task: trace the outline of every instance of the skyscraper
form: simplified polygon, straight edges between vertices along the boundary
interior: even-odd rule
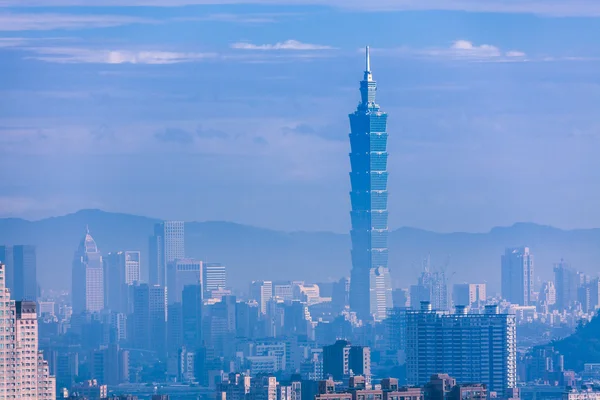
[[[13,334],[0,335],[0,399],[23,398],[50,400],[55,398],[55,378],[49,375],[48,363],[44,359],[42,353],[38,351],[38,325],[36,309],[36,303],[31,301],[16,301],[11,298],[10,292],[5,283],[5,266],[0,263],[0,315],[2,315],[2,325],[6,327],[6,334],[10,328]]]
[[[168,304],[179,303],[182,301],[182,294],[183,290],[186,285],[201,285],[202,269],[202,261],[189,258],[178,259],[169,263],[167,269],[167,278]]]
[[[180,221],[165,221],[154,225],[154,235],[149,238],[149,283],[165,286],[167,279],[167,264],[177,259],[181,259],[185,257],[184,228],[184,222]]]
[[[350,138],[351,150],[350,154],[351,170],[350,177],[352,190],[350,194],[352,209],[351,214],[352,266],[350,296],[350,307],[363,319],[370,319],[370,283],[371,269],[380,267],[388,268],[388,255],[387,240],[388,236],[387,185],[388,174],[387,169],[387,113],[381,111],[376,101],[377,85],[371,73],[369,47],[366,51],[366,67],[363,79],[360,83],[361,100],[355,112],[349,115],[351,129]]]
[[[35,246],[27,245],[16,245],[14,246],[0,246],[0,262],[5,264],[5,273],[6,277],[5,285],[11,292],[11,297],[16,300],[26,300],[37,301],[38,288],[37,281],[36,250]]]
[[[476,382],[486,384],[489,390],[497,392],[502,398],[509,388],[514,388],[516,384],[516,315],[498,314],[498,307],[494,305],[485,305],[485,312],[481,314],[469,314],[466,307],[457,307],[455,314],[432,310],[429,302],[422,302],[422,310],[409,310],[406,314],[406,352],[407,380],[409,385],[423,385],[427,383],[431,375],[443,371],[454,377],[459,384]]]
[[[74,255],[72,274],[72,305],[74,313],[91,312],[98,312],[103,310],[104,306],[104,273],[102,256],[94,240],[90,234],[88,229],[86,233]]]
[[[521,247],[517,248],[507,248],[504,255],[501,258],[501,293],[503,298],[512,303],[525,306],[529,305],[533,305],[534,279],[534,262],[533,257],[528,247]]]
[[[139,282],[140,276],[140,251],[121,251],[119,252],[109,253],[103,258],[104,276],[104,302],[105,308],[117,312],[126,312],[129,302],[130,288],[135,282]]]
[[[272,281],[252,281],[250,288],[250,294],[251,298],[257,302],[259,306],[259,309],[262,314],[266,314],[267,310],[267,306],[268,302],[272,299],[273,295],[273,285]]]
[[[453,300],[454,306],[467,306],[476,308],[484,304],[487,298],[486,291],[486,284],[475,284],[464,283],[460,284],[454,284],[453,289]]]
[[[204,298],[210,298],[213,290],[226,287],[226,268],[224,265],[216,263],[204,263],[202,270],[202,284],[204,292]]]
[[[561,311],[570,309],[578,299],[578,291],[580,284],[580,274],[566,263],[562,259],[561,262],[554,264],[554,281],[556,292],[556,299],[555,308]]]

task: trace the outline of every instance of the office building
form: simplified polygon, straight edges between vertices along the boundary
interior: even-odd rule
[[[169,304],[178,303],[182,302],[182,296],[183,288],[188,285],[200,285],[202,276],[202,261],[189,258],[184,258],[172,261],[168,264],[167,281],[167,289],[169,296]]]
[[[556,291],[556,297],[555,308],[560,311],[568,310],[573,306],[574,306],[578,299],[578,290],[580,286],[580,274],[574,269],[567,264],[562,259],[559,263],[555,263],[553,268],[554,274],[554,284]]]
[[[472,308],[478,308],[486,303],[487,296],[486,291],[486,284],[474,284],[463,283],[453,285],[453,302],[454,306],[468,306]]]
[[[323,373],[324,377],[331,376],[334,380],[338,381],[346,379],[351,375],[362,375],[366,377],[369,384],[371,377],[371,369],[370,348],[361,346],[352,346],[347,340],[338,340],[333,345],[323,346]]]
[[[388,268],[381,267],[371,268],[370,281],[370,305],[371,309],[370,312],[375,321],[381,321],[385,319],[387,315],[387,310],[393,307],[392,286],[390,274]]]
[[[250,297],[258,303],[260,311],[263,315],[267,313],[267,306],[272,297],[273,286],[271,281],[252,281],[250,289]]]
[[[421,310],[407,311],[406,318],[406,352],[407,380],[410,385],[424,385],[432,375],[444,371],[454,377],[459,384],[476,382],[485,384],[488,390],[503,396],[509,388],[514,388],[516,384],[516,323],[514,315],[498,313],[498,307],[494,305],[485,305],[485,312],[480,314],[469,314],[466,307],[457,307],[454,314],[432,310],[430,303],[423,302]]]
[[[134,286],[133,291],[133,340],[135,348],[155,351],[160,355],[166,354],[167,336],[167,289],[159,285],[154,285],[142,284]]]
[[[351,170],[351,219],[352,263],[350,297],[350,307],[360,318],[366,320],[371,318],[370,276],[373,268],[388,268],[388,239],[387,182],[388,178],[387,165],[387,113],[381,111],[376,101],[377,86],[371,71],[369,49],[366,50],[366,66],[363,79],[360,83],[361,100],[356,111],[349,115],[351,128],[350,139],[351,150],[350,154]]]
[[[169,263],[177,259],[181,259],[185,258],[184,222],[180,221],[165,221],[154,225],[154,235],[149,238],[149,283],[153,285],[157,284],[165,287],[167,283],[167,267]]]
[[[6,272],[6,287],[10,289],[12,298],[16,300],[25,300],[36,301],[38,292],[36,250],[35,246],[27,245],[16,245],[14,246],[0,246],[0,262],[5,264]]]
[[[104,300],[105,308],[112,311],[125,313],[128,309],[130,290],[132,285],[140,280],[140,252],[136,251],[122,251],[110,253],[103,257],[104,277]]]
[[[182,333],[183,345],[190,350],[200,348],[202,344],[202,310],[203,306],[201,285],[187,285],[183,287],[182,296]]]
[[[44,359],[42,354],[38,349],[38,325],[36,307],[36,303],[31,301],[16,301],[11,298],[10,290],[5,286],[5,266],[0,263],[0,313],[2,317],[2,325],[13,330],[11,335],[0,335],[0,399],[19,399],[24,398],[50,400],[55,398],[55,379],[49,373],[48,363]]]
[[[27,245],[17,245],[12,248],[13,254],[13,285],[11,293],[11,297],[17,300],[22,300],[37,301],[38,285],[37,281],[36,250],[35,246]]]
[[[227,280],[226,268],[224,265],[217,263],[204,263],[202,273],[202,284],[204,291],[204,298],[207,299],[212,297],[212,292],[217,290],[221,288],[226,288]]]
[[[90,234],[88,229],[86,233],[74,255],[72,270],[72,301],[73,313],[91,312],[89,313],[99,312],[104,309],[104,269],[102,256],[94,240]]]
[[[278,282],[274,282],[272,285],[272,297],[278,299],[285,301],[292,301],[294,298],[294,283],[289,281]]]
[[[501,293],[503,298],[513,304],[525,306],[533,305],[534,279],[534,259],[528,247],[520,247],[516,248],[507,248],[504,255],[501,258]]]

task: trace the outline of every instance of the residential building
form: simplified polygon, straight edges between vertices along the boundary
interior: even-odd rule
[[[37,271],[36,250],[35,246],[27,245],[17,245],[12,248],[13,254],[13,286],[11,289],[11,297],[17,300],[22,300],[37,301],[38,288],[37,275]]]
[[[351,216],[352,266],[350,288],[350,306],[360,319],[367,320],[371,319],[370,277],[372,268],[388,268],[388,219],[387,200],[388,196],[387,185],[388,176],[387,165],[388,154],[387,149],[387,115],[376,102],[377,85],[371,72],[369,48],[366,48],[366,66],[363,79],[360,83],[361,100],[355,112],[349,115],[351,132],[349,136],[351,148],[350,155],[351,171],[350,175],[351,185]]]
[[[12,334],[0,335],[0,399],[20,399],[24,398],[50,400],[55,398],[55,377],[50,376],[48,364],[44,359],[42,354],[38,349],[38,325],[36,303],[32,301],[16,301],[11,298],[10,290],[5,286],[6,266],[0,263],[0,320],[9,334],[9,328]]]
[[[409,310],[406,315],[406,350],[407,380],[410,385],[425,385],[431,375],[444,371],[454,377],[459,385],[476,382],[485,384],[488,390],[496,392],[502,397],[509,388],[514,388],[516,384],[516,323],[514,314],[499,314],[497,305],[487,305],[483,314],[469,314],[466,307],[457,307],[454,314],[432,310],[430,302],[423,302],[421,310]]]

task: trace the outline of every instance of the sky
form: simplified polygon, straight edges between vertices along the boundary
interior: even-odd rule
[[[0,217],[44,218],[92,208],[170,219],[223,220],[288,231],[348,231],[350,223],[348,114],[356,108],[364,66],[364,45],[371,45],[373,77],[378,81],[378,102],[389,115],[389,228],[408,226],[443,232],[478,231],[525,221],[570,228],[600,227],[600,122],[597,111],[600,104],[600,3],[595,0],[382,0],[375,2],[347,0],[0,0]]]

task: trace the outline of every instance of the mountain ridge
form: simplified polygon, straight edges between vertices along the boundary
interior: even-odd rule
[[[520,222],[507,227],[493,227],[487,232],[465,232],[439,233],[418,228],[403,227],[390,231],[390,266],[394,287],[406,287],[415,282],[424,258],[430,254],[433,266],[447,269],[448,277],[454,275],[449,284],[464,281],[489,283],[491,294],[499,290],[500,257],[506,247],[529,245],[536,259],[536,275],[542,279],[551,279],[552,263],[564,258],[576,268],[588,273],[597,273],[596,265],[600,259],[600,232],[599,228],[566,230],[545,225]],[[245,289],[252,279],[293,279],[321,282],[335,280],[350,274],[350,234],[321,231],[282,231],[225,221],[186,222],[186,255],[210,262],[221,262],[228,267],[231,286]],[[87,224],[102,253],[123,250],[140,250],[142,255],[142,276],[147,276],[147,256],[148,238],[159,219],[123,213],[114,213],[91,209],[60,216],[31,221],[18,218],[0,219],[0,244],[32,244],[38,247],[38,280],[43,288],[69,289],[72,257]]]

